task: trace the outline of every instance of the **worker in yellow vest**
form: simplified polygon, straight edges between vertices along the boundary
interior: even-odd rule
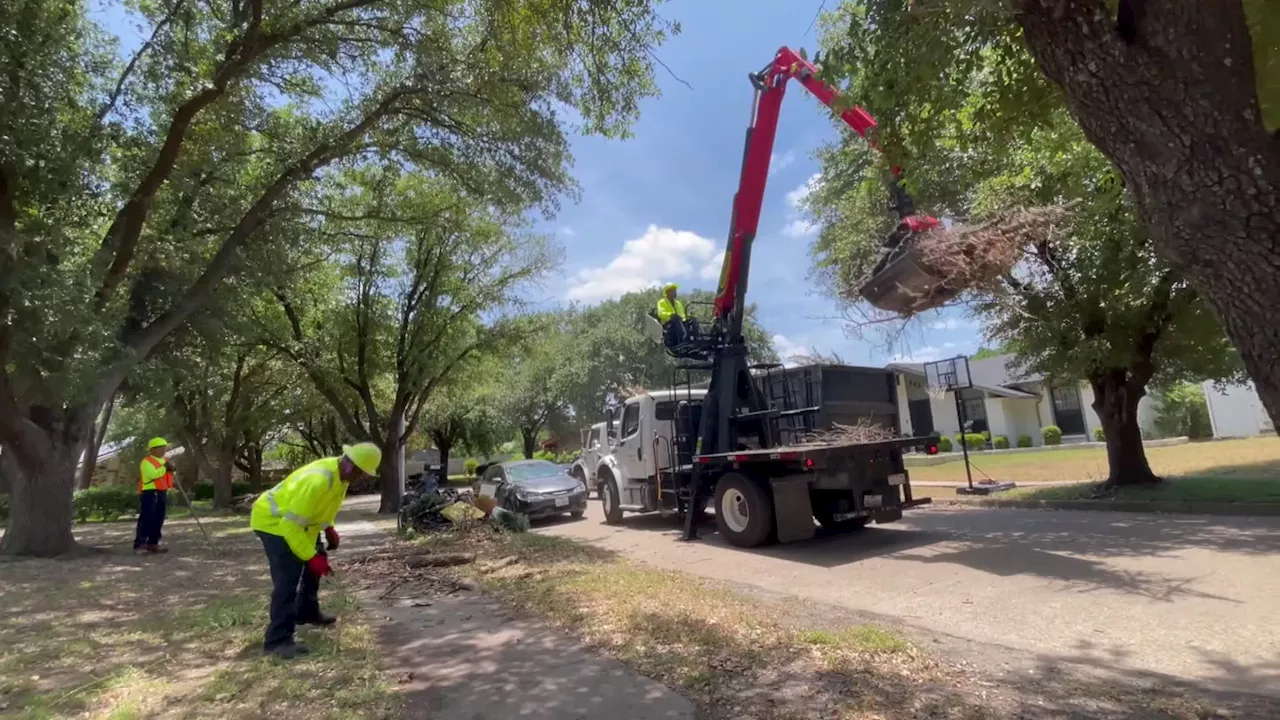
[[[701,332],[697,319],[688,315],[683,304],[677,297],[678,285],[674,283],[669,283],[663,286],[661,296],[657,302],[655,316],[664,328],[664,336],[666,347],[673,348],[679,346],[691,335],[698,336]]]
[[[165,456],[168,449],[167,440],[156,436],[148,442],[148,454],[140,461],[138,486],[139,496],[139,512],[133,550],[154,553],[165,553],[168,549],[159,545],[167,510],[167,491],[174,487],[174,478]]]
[[[268,559],[273,586],[270,604],[270,620],[265,632],[264,653],[287,659],[309,652],[306,646],[295,641],[294,632],[297,624],[331,625],[335,619],[320,612],[318,594],[320,578],[331,572],[326,551],[337,550],[340,540],[333,523],[345,497],[349,482],[377,474],[381,459],[381,450],[372,442],[343,447],[342,456],[319,459],[297,469],[274,487],[260,495],[253,504],[250,525],[262,543]],[[319,540],[323,531],[325,544]]]

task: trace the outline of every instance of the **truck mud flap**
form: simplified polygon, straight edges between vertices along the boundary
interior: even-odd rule
[[[903,513],[902,508],[891,508],[874,512],[871,517],[876,524],[882,524],[894,522],[902,519]]]
[[[815,527],[811,502],[809,485],[805,477],[771,479],[778,543],[785,543],[812,538],[815,534]]]

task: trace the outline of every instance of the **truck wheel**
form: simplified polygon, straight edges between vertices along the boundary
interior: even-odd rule
[[[600,489],[600,495],[606,523],[610,525],[621,525],[623,517],[623,513],[620,507],[620,494],[615,480],[612,473],[606,473]]]
[[[839,520],[835,520],[835,515],[848,512],[849,508],[843,507],[838,500],[828,499],[814,502],[813,507],[814,517],[823,528],[835,532],[850,532],[864,528],[870,521],[869,517],[850,518]]]
[[[715,507],[718,531],[731,545],[747,548],[755,547],[766,543],[773,531],[774,517],[773,501],[769,491],[740,473],[728,473],[721,477],[716,486]]]

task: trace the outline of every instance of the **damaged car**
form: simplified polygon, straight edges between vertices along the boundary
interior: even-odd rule
[[[535,459],[505,462],[491,465],[484,469],[476,488],[476,495],[493,497],[498,506],[512,512],[526,515],[532,520],[567,514],[576,519],[583,517],[587,504],[587,494],[582,484],[563,467],[547,461]]]

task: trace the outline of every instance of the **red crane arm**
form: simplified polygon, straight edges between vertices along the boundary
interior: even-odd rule
[[[732,335],[741,334],[743,300],[746,291],[751,245],[757,232],[780,110],[788,80],[795,79],[826,106],[833,107],[839,97],[836,89],[818,78],[816,66],[790,48],[782,47],[764,70],[749,76],[756,90],[751,123],[748,129],[739,186],[734,199],[729,237],[714,307],[716,320],[730,319]],[[854,106],[840,113],[840,118],[873,147],[877,147],[874,135],[876,121],[864,108]],[[939,224],[935,218],[908,216],[901,219],[912,232],[926,230]],[[893,173],[896,178],[901,171],[895,166]]]

